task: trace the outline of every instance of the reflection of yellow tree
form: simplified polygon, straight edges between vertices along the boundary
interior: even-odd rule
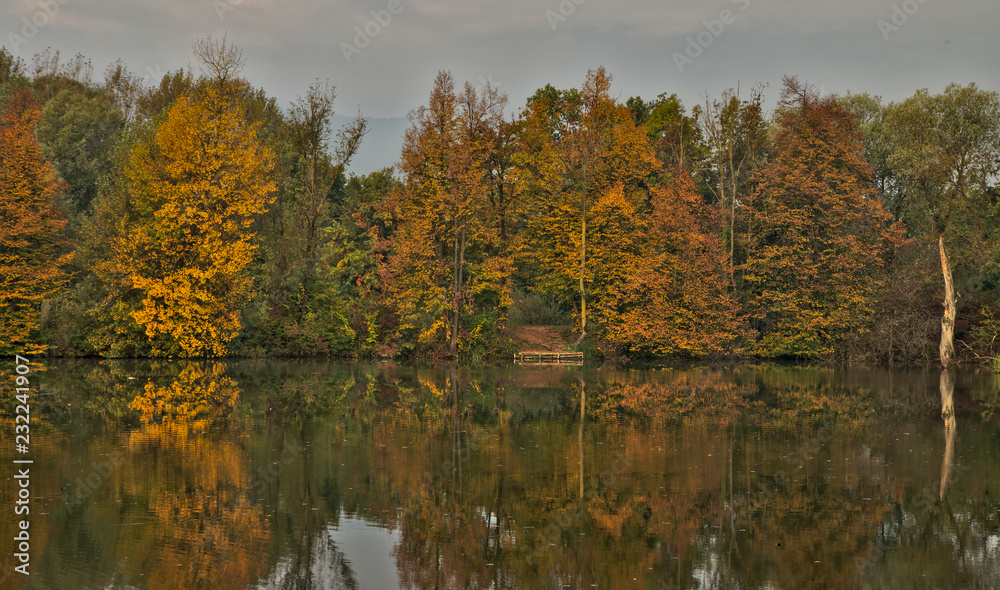
[[[148,423],[165,416],[196,418],[227,414],[236,404],[240,391],[235,381],[225,376],[225,366],[220,363],[215,363],[206,370],[198,364],[188,364],[170,385],[164,387],[151,383],[147,384],[143,393],[135,397],[129,406],[142,412],[143,422]]]
[[[126,482],[127,492],[145,500],[145,513],[154,520],[153,525],[143,527],[133,536],[123,536],[120,554],[129,555],[127,562],[146,574],[152,588],[221,589],[246,587],[267,572],[269,566],[267,556],[270,533],[263,507],[250,503],[246,486],[251,480],[242,449],[229,441],[213,439],[196,425],[181,419],[151,425],[131,436],[130,445],[134,454],[148,457],[145,468],[138,469],[134,480]]]

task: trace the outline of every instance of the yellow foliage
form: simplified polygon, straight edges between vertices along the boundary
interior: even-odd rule
[[[151,422],[162,416],[197,418],[215,414],[225,414],[235,406],[240,394],[240,389],[234,380],[225,376],[225,367],[220,363],[215,363],[206,369],[194,364],[186,366],[170,386],[162,387],[149,382],[145,387],[144,392],[133,399],[129,406],[142,412],[143,422]]]
[[[255,247],[249,229],[255,217],[263,213],[273,200],[273,154],[257,138],[258,124],[249,123],[239,103],[221,87],[210,85],[192,96],[179,98],[156,133],[151,145],[139,144],[131,151],[128,174],[137,209],[144,218],[134,227],[121,232],[116,268],[142,294],[141,308],[131,313],[153,342],[156,354],[224,355],[227,344],[240,330],[239,310],[249,300],[251,281],[244,271],[251,262]]]

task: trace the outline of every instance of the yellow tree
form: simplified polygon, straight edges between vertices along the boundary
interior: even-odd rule
[[[62,233],[67,220],[55,204],[61,185],[52,166],[45,160],[33,132],[42,114],[26,89],[12,98],[0,119],[0,352],[38,353],[45,348],[32,341],[31,333],[36,327],[41,302],[52,294],[66,280],[62,268],[69,260],[70,255],[62,252],[63,238]]]
[[[202,82],[200,88],[176,101],[150,141],[139,141],[129,153],[125,178],[138,222],[121,230],[116,237],[114,269],[141,295],[141,304],[130,315],[144,329],[157,354],[221,355],[240,328],[240,308],[249,300],[252,283],[246,271],[256,249],[249,229],[255,217],[265,211],[275,187],[270,177],[274,155],[257,139],[258,124],[249,122],[233,90],[238,81],[219,79]]]
[[[533,249],[526,253],[538,270],[536,289],[571,299],[578,304],[579,330],[578,345],[588,334],[588,305],[596,309],[598,324],[615,313],[601,297],[623,270],[618,253],[627,250],[635,235],[621,230],[632,222],[622,216],[641,214],[647,200],[645,184],[658,165],[644,128],[637,127],[629,110],[610,96],[611,77],[601,68],[590,72],[582,90],[558,91],[550,86],[541,89],[531,98],[523,115],[520,152],[517,157],[520,183],[519,189],[526,213],[526,232]]]

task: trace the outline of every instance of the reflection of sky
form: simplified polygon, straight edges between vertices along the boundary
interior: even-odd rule
[[[351,568],[360,590],[385,590],[400,587],[395,561],[392,555],[393,548],[399,540],[398,532],[392,531],[374,526],[362,520],[342,515],[338,527],[328,527],[327,532],[328,538],[335,542],[339,551],[343,554],[345,563]]]
[[[269,575],[255,586],[255,590],[281,590],[300,586],[308,579],[307,587],[325,590],[391,590],[400,587],[396,566],[392,551],[399,539],[398,533],[340,513],[339,526],[328,526],[312,544],[309,557],[304,563],[293,556],[287,556],[281,559]]]

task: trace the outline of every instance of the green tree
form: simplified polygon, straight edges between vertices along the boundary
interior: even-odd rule
[[[43,108],[47,102],[64,90],[70,89],[80,91],[92,95],[94,91],[91,82],[93,67],[90,60],[78,53],[72,60],[63,61],[60,56],[60,52],[48,48],[32,57],[31,65],[27,67],[27,73],[31,80],[31,88],[36,99]]]
[[[329,227],[335,189],[343,183],[346,169],[357,150],[367,129],[367,122],[360,117],[336,135],[331,146],[332,118],[334,114],[335,88],[316,82],[309,89],[305,97],[300,97],[293,103],[289,114],[280,131],[286,152],[283,172],[289,177],[267,219],[268,229],[264,238],[268,243],[271,270],[269,302],[291,321],[301,321],[308,313],[316,311],[310,303],[315,281],[322,235]]]
[[[887,108],[885,126],[892,146],[887,162],[898,179],[898,211],[912,237],[923,243],[937,243],[945,287],[946,312],[942,325],[941,360],[947,366],[953,353],[951,341],[959,294],[966,294],[971,307],[985,309],[984,322],[977,328],[977,339],[982,347],[990,345],[1000,328],[996,319],[1000,300],[1000,249],[996,245],[1000,211],[995,183],[1000,167],[1000,93],[980,89],[974,84],[963,86],[951,83],[942,94],[932,95],[925,90],[918,91],[913,97]],[[949,293],[949,287],[953,282],[958,288]]]
[[[313,301],[324,325],[341,327],[335,334],[340,338],[340,354],[352,353],[361,356],[384,356],[390,352],[384,345],[391,328],[390,311],[380,302],[379,289],[380,248],[390,237],[392,221],[383,205],[401,185],[390,167],[361,177],[352,176],[331,213],[332,219],[323,236]],[[355,340],[348,342],[347,335]]]
[[[747,100],[741,99],[738,89],[725,91],[719,100],[706,100],[705,108],[698,120],[708,149],[707,184],[721,212],[721,237],[723,246],[728,252],[730,269],[736,264],[736,247],[737,215],[752,190],[754,174],[759,166],[764,161],[768,127],[763,115],[762,105],[763,97],[760,89],[754,89]]]
[[[89,97],[77,90],[68,89],[62,91],[46,103],[42,111],[42,118],[38,126],[38,137],[43,149],[68,185],[63,197],[74,213],[86,212],[98,191],[99,179],[110,171],[112,150],[124,123],[119,113],[100,96]]]
[[[22,59],[13,55],[4,47],[0,47],[0,104],[6,104],[10,98],[14,95],[17,89],[28,86],[28,81],[25,70],[25,65]]]
[[[679,168],[690,170],[699,180],[703,174],[708,163],[708,151],[705,145],[699,118],[703,115],[700,107],[696,106],[689,116],[676,93],[668,96],[664,93],[651,102],[644,102],[638,96],[628,99],[626,106],[632,114],[636,124],[645,126],[656,156],[663,166],[664,171],[671,173]]]

